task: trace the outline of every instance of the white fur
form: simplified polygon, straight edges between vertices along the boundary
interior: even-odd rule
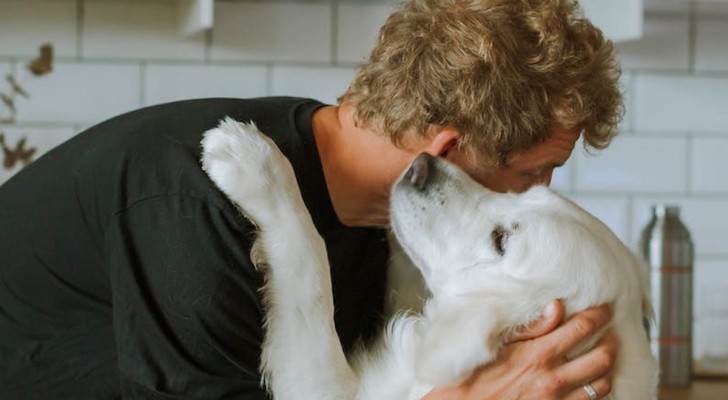
[[[274,399],[419,399],[434,386],[455,383],[495,357],[505,335],[535,319],[552,298],[562,299],[568,315],[596,304],[613,303],[615,310],[611,325],[621,339],[612,396],[616,400],[647,400],[655,398],[657,370],[642,327],[643,307],[646,303],[646,267],[598,220],[574,204],[541,186],[519,195],[494,193],[478,185],[459,169],[441,160],[434,161],[427,190],[415,190],[406,179],[400,179],[392,191],[392,226],[397,239],[417,267],[431,294],[421,313],[394,315],[377,346],[359,350],[347,363],[334,327],[331,285],[324,243],[317,233],[301,199],[291,166],[275,145],[254,127],[228,120],[206,134],[203,143],[203,167],[218,186],[233,200],[260,229],[258,248],[264,256],[266,321],[261,370]],[[389,300],[392,305],[419,308],[416,298],[423,291],[401,288]],[[497,228],[507,232],[501,255],[492,233]],[[390,276],[411,277],[413,272],[403,267]],[[585,347],[574,351],[573,357],[586,350],[599,338],[595,337]],[[408,279],[397,279],[393,282],[406,283]]]
[[[266,310],[261,370],[265,384],[277,399],[343,399],[356,389],[356,377],[348,366],[334,326],[331,284],[324,241],[318,235],[301,197],[291,165],[271,140],[259,132],[254,124],[242,124],[227,118],[215,129],[206,132],[202,142],[203,149],[202,164],[203,168],[220,189],[238,205],[242,207],[243,211],[260,229],[252,259],[265,273],[264,302]],[[290,238],[307,238],[304,240],[290,240]],[[338,365],[348,368],[331,368]],[[285,292],[293,296],[281,296]]]

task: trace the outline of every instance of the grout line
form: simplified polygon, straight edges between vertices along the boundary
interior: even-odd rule
[[[212,60],[212,55],[213,33],[213,28],[208,29],[204,32],[203,49],[203,63],[210,64]]]
[[[272,96],[273,82],[273,63],[267,63],[266,68],[266,92],[268,96]]]
[[[626,226],[627,231],[626,235],[626,239],[630,245],[630,248],[635,248],[639,247],[637,243],[638,238],[634,237],[635,222],[634,219],[635,218],[633,209],[634,207],[634,194],[630,194],[626,196],[627,200],[626,219],[627,217]]]
[[[331,3],[331,19],[330,23],[331,29],[331,37],[330,60],[330,66],[338,66],[339,60],[338,48],[339,18],[339,0],[331,0],[330,5]]]
[[[82,61],[84,52],[83,43],[84,28],[85,14],[85,0],[76,0],[77,9],[76,18],[77,18],[76,23],[76,61]]]
[[[60,56],[56,56],[55,61],[63,62],[66,61],[76,62],[81,61],[86,64],[131,64],[135,65],[142,61],[152,64],[178,65],[187,66],[229,66],[254,67],[267,66],[273,64],[280,66],[314,68],[327,68],[331,67],[342,68],[351,68],[356,69],[360,67],[360,63],[346,62],[339,63],[335,66],[328,62],[316,61],[297,61],[275,60],[215,60],[193,59],[157,58],[138,57],[134,58],[97,57],[85,58],[80,60],[76,57]],[[29,59],[33,56],[0,56],[0,62],[12,62],[18,59]]]
[[[685,160],[686,185],[685,189],[687,194],[693,194],[695,191],[693,179],[693,155],[694,139],[691,137],[687,137],[686,141]]]
[[[682,78],[695,76],[700,77],[728,78],[728,69],[718,70],[699,70],[691,71],[688,69],[662,68],[625,68],[624,71],[632,72],[640,75],[644,75],[664,77],[671,77]]]
[[[573,154],[572,153],[571,160],[571,166],[568,179],[569,183],[569,191],[575,193],[577,184],[577,169],[579,165],[579,157]]]
[[[627,95],[629,102],[630,110],[625,110],[625,112],[628,112],[627,117],[627,125],[634,136],[636,129],[636,114],[637,116],[636,107],[636,102],[637,98],[636,93],[636,72],[630,72],[628,76],[628,90]]]
[[[145,90],[147,82],[147,63],[143,61],[139,65],[140,78],[139,81],[139,107],[143,107],[147,105],[146,102],[147,101],[146,96],[146,92]]]
[[[696,8],[697,6],[695,2],[690,2],[689,5],[688,28],[688,71],[692,74],[694,74],[696,70],[696,57],[697,35],[697,23]]]

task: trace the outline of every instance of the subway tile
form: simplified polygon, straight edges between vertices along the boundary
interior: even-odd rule
[[[680,207],[680,218],[690,232],[693,240],[697,257],[708,256],[728,256],[728,242],[726,238],[726,227],[728,227],[728,198],[723,197],[715,198],[710,198],[678,196],[649,196],[637,195],[633,201],[632,212],[633,219],[632,238],[638,238],[640,232],[650,219],[652,206],[659,203],[676,205]]]
[[[718,171],[728,171],[728,135],[724,138],[697,138],[693,139],[691,154],[691,191],[699,193],[728,193],[728,180],[725,174],[715,173]]]
[[[728,331],[728,317],[723,318],[714,318],[706,320],[696,321],[694,325],[694,336],[693,351],[694,357],[697,361],[697,365],[700,370],[705,370],[699,366],[710,367],[710,371],[720,371],[724,374],[728,374],[728,342],[724,333]]]
[[[221,66],[199,65],[150,65],[146,67],[145,82],[145,105],[155,104],[177,100],[208,97],[258,97],[267,95],[267,75],[266,68],[262,66]]]
[[[633,132],[634,123],[633,118],[633,90],[634,74],[627,70],[623,70],[623,72],[619,82],[624,108],[624,115],[618,126],[619,131],[623,133],[626,132]]]
[[[622,196],[618,197],[612,196],[600,196],[576,195],[571,197],[573,201],[607,225],[617,237],[631,249],[634,250],[634,246],[628,242],[629,232],[629,226],[628,219],[630,208],[627,196]]]
[[[619,59],[624,68],[630,69],[637,68],[668,69],[686,71],[689,66],[689,23],[687,15],[658,15],[648,14],[644,22],[644,33],[642,39],[618,43],[616,45]]]
[[[572,190],[571,179],[573,171],[573,161],[569,161],[561,167],[557,168],[553,172],[552,179],[550,187],[555,190],[562,193],[567,193]]]
[[[720,260],[708,260],[696,259],[694,267],[694,312],[696,319],[707,319],[719,317],[728,318],[728,258]]]
[[[683,0],[643,0],[644,9],[647,14],[679,15],[684,15],[689,13],[689,5],[687,1]]]
[[[363,63],[367,60],[370,52],[378,37],[379,28],[383,25],[389,15],[394,9],[393,5],[341,4],[338,9],[339,14],[338,16],[337,49],[338,61],[343,62]]]
[[[721,0],[713,0],[711,1],[700,1],[696,2],[696,7],[697,15],[704,17],[714,17],[723,18],[728,17],[728,2]]]
[[[35,160],[51,149],[74,136],[76,132],[75,130],[59,128],[22,128],[14,126],[0,126],[0,132],[3,136],[2,146],[13,152],[19,152],[33,151],[28,160],[29,161]],[[23,168],[24,165],[23,160],[9,160],[5,157],[0,167],[0,185]],[[10,162],[10,166],[5,164]],[[25,143],[21,143],[24,139]]]
[[[300,61],[331,62],[331,4],[222,2],[217,2],[215,12],[215,24],[213,29],[210,56],[212,60]]]
[[[697,30],[695,52],[695,66],[696,70],[722,71],[728,71],[728,16],[723,19],[711,19],[703,18],[699,19],[696,28]]]
[[[13,73],[13,69],[10,63],[0,63],[0,77],[2,77],[2,80],[0,80],[0,92],[6,96],[11,96],[13,92],[12,86],[6,81],[7,77]],[[8,120],[13,118],[13,114],[10,108],[2,101],[0,101],[0,121]]]
[[[100,121],[140,106],[140,67],[135,65],[121,65],[98,63],[72,63],[60,62],[55,65],[53,73],[39,78],[21,77],[20,80],[26,82],[25,87],[30,95],[29,99],[18,99],[18,120],[23,122],[74,123],[80,124]]]
[[[339,68],[331,67],[327,68],[274,66],[272,70],[272,95],[279,95],[309,97],[330,104],[335,104],[337,97],[344,93],[354,76],[356,71],[352,68]]]
[[[75,57],[77,53],[77,6],[75,0],[0,0],[0,56],[33,57],[37,55],[39,46],[46,43],[53,44],[55,56]]]
[[[84,26],[82,40],[82,56],[90,58],[177,59],[202,60],[205,54],[203,35],[197,35],[188,37],[181,34],[178,27],[177,6],[178,2],[160,1],[135,2],[117,0],[98,2],[85,1]]]
[[[618,136],[608,148],[595,154],[588,154],[580,149],[576,149],[577,164],[576,179],[576,188],[577,192],[586,191],[605,192],[612,191],[683,192],[686,188],[686,139],[676,138],[642,137],[630,136]]]
[[[697,76],[665,76],[636,74],[634,86],[634,97],[633,112],[637,131],[643,131],[665,133],[677,132],[682,133],[728,133],[728,78]]]

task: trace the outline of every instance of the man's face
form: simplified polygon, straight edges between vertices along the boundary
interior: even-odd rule
[[[523,192],[535,184],[549,185],[555,168],[563,166],[570,156],[581,133],[581,128],[554,128],[550,137],[544,142],[528,150],[510,156],[506,164],[484,172],[470,161],[457,160],[458,156],[451,160],[465,170],[478,182],[490,189],[499,192]]]

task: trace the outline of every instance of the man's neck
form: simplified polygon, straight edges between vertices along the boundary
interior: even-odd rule
[[[313,128],[326,182],[334,209],[340,221],[346,226],[385,226],[389,224],[389,199],[391,188],[396,179],[416,154],[394,146],[388,137],[365,128],[355,126],[353,116],[353,108],[348,105],[323,107],[313,114]]]

